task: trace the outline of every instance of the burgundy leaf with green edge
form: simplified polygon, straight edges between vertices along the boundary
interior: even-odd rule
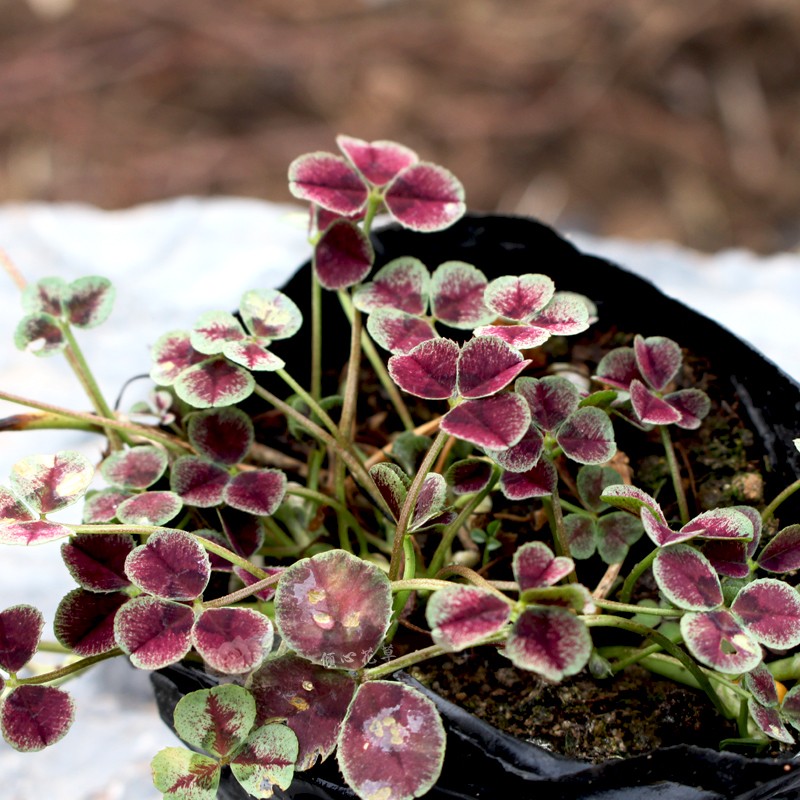
[[[230,312],[220,311],[210,311],[201,315],[194,324],[190,334],[190,342],[192,347],[200,353],[207,355],[215,355],[223,352],[225,343],[242,340],[245,336],[245,332],[238,320]]]
[[[391,180],[402,170],[418,161],[418,156],[414,151],[405,146],[392,141],[380,140],[369,142],[349,136],[341,135],[336,137],[336,142],[339,148],[366,179],[375,186],[383,186]]]
[[[610,467],[605,467],[597,465],[584,465],[578,471],[576,478],[576,484],[579,496],[584,506],[593,512],[599,512],[609,506],[600,498],[607,487],[620,483],[620,473]]]
[[[115,296],[115,289],[108,279],[98,276],[86,276],[78,279],[70,283],[63,301],[63,308],[69,323],[77,327],[89,329],[98,326],[107,319],[112,310]]]
[[[127,450],[117,451],[108,456],[102,463],[99,468],[101,476],[109,483],[125,489],[144,489],[154,484],[162,477],[168,465],[168,459],[164,450],[154,446],[145,445],[133,447]]]
[[[687,648],[693,657],[703,664],[726,674],[739,674],[754,669],[762,661],[762,649],[756,640],[741,626],[726,608],[713,611],[688,612],[681,617],[680,630]]]
[[[571,558],[581,560],[589,558],[595,553],[597,545],[596,522],[590,517],[581,514],[573,513],[565,516],[563,522]]]
[[[125,571],[132,583],[151,595],[172,600],[193,600],[202,595],[208,583],[211,569],[208,555],[200,543],[191,534],[178,530],[162,530],[151,534],[146,543],[135,548],[126,558]]]
[[[494,314],[486,307],[483,298],[487,280],[483,272],[472,265],[459,261],[447,261],[438,266],[431,277],[431,313],[438,320],[452,327],[463,329],[470,329],[490,323],[494,318]]]
[[[26,316],[19,322],[14,335],[14,342],[17,349],[42,357],[47,357],[61,352],[67,347],[67,342],[59,322],[56,318],[48,314],[39,314]]]
[[[708,414],[711,408],[710,399],[706,393],[698,389],[691,388],[681,390],[665,395],[663,399],[672,407],[679,412],[680,417],[675,424],[679,427],[692,430],[699,428],[702,421]]]
[[[599,361],[595,374],[595,378],[605,384],[627,391],[632,381],[642,377],[637,365],[634,349],[630,347],[620,347],[609,352]]]
[[[5,740],[16,750],[22,752],[36,752],[59,741],[68,731],[74,719],[75,711],[74,703],[69,694],[59,688],[39,685],[23,685],[13,688],[5,698],[0,708],[0,730]]]
[[[253,335],[261,339],[276,340],[288,338],[296,334],[302,325],[303,318],[302,313],[294,301],[282,292],[274,289],[248,290],[240,301],[239,311],[246,327]]]
[[[716,571],[721,576],[737,578],[747,578],[750,574],[747,552],[748,542],[732,540],[706,540],[702,545],[702,551]]]
[[[447,485],[443,476],[432,471],[425,476],[414,506],[409,526],[409,530],[418,530],[442,512],[446,503]]]
[[[483,325],[475,328],[473,333],[477,336],[489,336],[498,338],[518,350],[532,349],[539,346],[548,340],[551,336],[550,332],[542,328],[526,325]]]
[[[496,463],[504,469],[513,472],[525,472],[535,467],[541,457],[544,447],[544,438],[536,426],[532,424],[521,440],[514,445],[504,450],[497,451],[491,450],[486,451],[487,455]]]
[[[343,215],[352,215],[361,211],[366,204],[368,196],[368,188],[356,170],[342,157],[323,152],[315,152],[298,157],[290,164],[288,174],[290,191],[294,197],[312,202],[330,211]]]
[[[779,703],[779,699],[775,679],[772,675],[767,667],[762,663],[745,675],[745,687],[751,692],[758,703],[763,706],[768,707],[776,707]]]
[[[21,669],[36,653],[44,624],[44,617],[38,609],[28,604],[19,604],[10,607],[0,612],[0,665],[6,672],[15,673]]]
[[[287,480],[285,473],[278,469],[266,468],[242,472],[231,478],[226,487],[223,494],[225,502],[235,509],[259,516],[269,516],[275,513],[283,499],[285,493]]]
[[[264,540],[264,529],[258,516],[229,507],[222,507],[218,511],[223,531],[228,540],[230,549],[242,557],[249,558],[260,548]]]
[[[377,344],[394,354],[406,354],[419,344],[439,336],[430,322],[406,312],[387,308],[375,310],[367,319],[366,326],[371,337]]]
[[[573,383],[561,376],[548,376],[541,379],[526,377],[519,377],[515,383],[515,391],[526,400],[529,406],[534,423],[543,430],[548,432],[556,430],[566,419],[578,409],[580,398],[580,393]]]
[[[68,286],[65,280],[59,277],[46,277],[26,286],[21,293],[21,302],[23,310],[28,314],[45,313],[57,318],[63,315],[63,301],[68,292]]]
[[[680,368],[683,360],[681,350],[678,344],[672,340],[665,337],[658,336],[645,338],[637,334],[634,339],[634,351],[637,366],[642,376],[653,390],[662,391],[676,375]]]
[[[366,207],[353,214],[347,215],[337,214],[312,203],[309,210],[309,238],[315,237],[326,230],[332,223],[341,219],[347,219],[354,222],[362,220],[366,215]]]
[[[430,288],[430,274],[426,266],[416,258],[408,256],[394,259],[376,272],[371,281],[356,288],[353,294],[353,303],[356,308],[370,314],[380,309],[389,309],[405,312],[410,315],[420,316],[426,313]]]
[[[224,345],[223,354],[228,360],[246,368],[251,371],[276,371],[285,368],[285,361],[271,352],[261,343],[248,340],[229,342]]]
[[[459,651],[477,644],[501,629],[509,619],[511,614],[511,605],[494,592],[475,586],[454,586],[437,590],[428,601],[426,609],[426,619],[431,631],[434,643],[450,651]]]
[[[247,398],[252,392],[255,386],[255,381],[251,374],[241,366],[231,363],[224,358],[216,357],[201,362],[182,371],[173,384],[179,398],[195,408],[215,408],[233,405]]]
[[[681,419],[682,414],[665,400],[659,397],[640,380],[634,379],[631,383],[629,388],[633,410],[640,421],[645,424],[664,425],[675,423]]]
[[[369,469],[369,474],[389,508],[395,519],[399,518],[411,482],[409,476],[397,465],[383,462],[374,465]]]
[[[240,674],[251,671],[259,665],[270,651],[273,640],[273,626],[268,617],[252,609],[238,608],[211,608],[201,612],[194,625],[192,632],[192,644],[210,667],[225,674]]]
[[[572,335],[586,330],[589,326],[589,312],[584,298],[567,293],[557,292],[545,307],[528,318],[526,324],[533,327],[546,330],[550,335]]]
[[[522,473],[504,472],[500,480],[500,487],[504,496],[511,500],[522,500],[550,496],[555,490],[557,483],[557,474],[555,466],[549,459],[542,457],[533,468]]]
[[[531,542],[522,545],[515,551],[513,559],[513,573],[521,591],[537,587],[544,587],[554,585],[574,571],[574,563],[571,558],[560,556],[556,557],[550,548],[542,542]]]
[[[12,491],[5,487],[0,486],[0,526],[13,522],[32,521],[38,518]]]
[[[705,539],[719,539],[728,540],[732,539],[751,540],[754,534],[753,524],[749,516],[738,509],[733,507],[708,510],[698,515],[681,528],[681,533],[690,533]]]
[[[515,666],[535,673],[550,681],[559,682],[565,677],[579,673],[588,662],[592,647],[591,637],[584,623],[568,610],[555,607],[529,607],[524,610],[514,625],[506,644],[505,653]]]
[[[237,464],[244,459],[254,439],[254,428],[251,418],[237,407],[194,412],[187,419],[187,434],[190,443],[200,455],[212,461],[229,466]]]
[[[719,577],[706,557],[689,545],[679,544],[660,550],[653,563],[652,569],[655,580],[662,593],[677,607],[692,611],[714,610],[723,604],[723,596]]]
[[[492,281],[487,285],[484,296],[485,305],[497,315],[509,320],[521,321],[531,316],[546,306],[554,295],[555,285],[551,278],[542,274],[525,274],[518,276],[502,276]]]
[[[594,603],[594,599],[588,589],[582,585],[574,583],[554,586],[529,588],[520,595],[520,600],[527,605],[545,606],[556,606],[573,610],[579,613],[597,613],[597,608]]]
[[[117,508],[123,501],[133,496],[133,492],[111,487],[111,488],[88,492],[85,498],[82,514],[82,522],[86,524],[96,524],[112,522],[116,518]]]
[[[171,491],[150,491],[135,495],[122,502],[117,509],[117,518],[122,524],[131,525],[163,526],[177,515],[183,506],[181,499],[178,495]]]
[[[150,372],[150,376],[155,383],[162,386],[171,386],[181,373],[185,370],[204,361],[207,357],[194,349],[191,344],[189,332],[184,330],[175,330],[164,334],[157,339],[151,350],[153,365]]]
[[[114,623],[114,634],[118,645],[130,658],[131,663],[138,668],[152,671],[168,666],[183,659],[191,648],[191,631],[194,621],[194,613],[191,608],[183,604],[149,596],[140,596],[127,601],[117,612]]]
[[[374,262],[374,250],[368,237],[358,226],[346,220],[341,220],[335,222],[326,229],[314,250],[314,268],[320,283],[324,288],[331,290],[341,290],[359,283],[367,277]]]
[[[690,540],[697,535],[694,531],[683,531],[675,532],[646,506],[641,507],[641,521],[645,531],[650,539],[659,547],[666,547]]]
[[[223,501],[224,490],[228,483],[230,476],[225,467],[209,461],[202,457],[188,455],[179,457],[173,465],[170,475],[170,489],[187,505],[204,508],[211,507],[218,505]]]
[[[758,566],[770,572],[782,573],[791,571],[800,568],[800,524],[792,524],[779,531],[763,548],[758,558]]]
[[[234,566],[232,571],[246,587],[251,586],[261,580],[245,569],[238,566]],[[276,589],[277,583],[274,583],[254,593],[254,596],[265,602],[269,602],[273,599]],[[282,574],[286,567],[265,566],[261,569],[270,576],[274,576]],[[214,567],[212,557],[212,569]]]
[[[268,660],[248,678],[246,685],[256,699],[257,716],[256,724],[260,725],[269,720],[282,719],[296,734],[300,746],[295,768],[300,771],[311,768],[318,759],[324,760],[334,751],[341,726],[356,689],[356,683],[347,672],[328,669],[311,663],[294,655],[289,654]]]
[[[244,687],[232,684],[223,684],[211,688],[191,692],[180,699],[175,707],[174,716],[175,732],[187,745],[219,758],[229,757],[248,736],[256,720],[256,703],[252,694]]]
[[[274,785],[286,790],[292,782],[299,750],[297,737],[291,729],[281,724],[268,724],[254,730],[231,761],[230,766],[234,776],[245,791],[254,796],[264,798],[272,797]]]
[[[154,788],[163,793],[165,800],[216,800],[221,771],[221,766],[216,759],[178,747],[168,747],[159,751],[151,762]]]
[[[610,460],[617,451],[612,424],[606,412],[596,407],[583,407],[578,409],[563,422],[556,433],[556,440],[566,456],[580,464],[601,464]]]
[[[666,526],[666,520],[660,507],[656,500],[638,487],[618,483],[605,487],[600,496],[600,500],[616,508],[636,514],[640,513],[643,507],[649,509],[659,522]]]
[[[468,458],[455,462],[450,466],[445,474],[445,479],[455,495],[459,495],[476,493],[482,490],[488,485],[493,473],[492,465],[482,459],[474,458]]]
[[[783,581],[772,578],[762,578],[754,581],[744,586],[738,593],[731,606],[731,611],[753,637],[761,643],[771,648],[783,650],[797,646],[800,642],[800,594],[796,588]]]
[[[114,592],[126,588],[130,583],[125,573],[125,560],[134,547],[133,537],[126,534],[85,534],[75,536],[61,546],[61,557],[74,580],[84,589],[94,592]]]
[[[34,520],[0,525],[0,544],[27,546],[39,545],[72,535],[72,530],[64,525],[40,520]]]
[[[493,450],[500,450],[513,446],[521,440],[530,426],[530,413],[526,402],[516,393],[503,393],[488,397],[463,401],[445,414],[441,421],[441,429],[448,433],[473,444]]]
[[[54,631],[57,640],[76,654],[85,657],[97,655],[113,649],[116,645],[114,634],[114,619],[119,608],[130,598],[122,592],[104,593],[97,593],[78,588],[67,593],[57,608],[54,619]]]
[[[423,795],[433,787],[440,774],[446,741],[444,729],[434,703],[416,690],[399,683],[386,681],[370,681],[360,686],[345,718],[339,737],[337,761],[347,783],[361,798],[390,798],[394,800],[409,800]]]
[[[748,709],[751,717],[761,731],[770,737],[786,744],[793,744],[795,740],[791,733],[787,729],[780,717],[778,710],[773,708],[766,708],[751,697],[748,701]]]
[[[474,337],[464,344],[459,355],[457,363],[457,390],[460,395],[469,399],[480,398],[495,394],[507,386],[531,361],[523,358],[518,351],[500,339],[489,336]]]
[[[394,382],[403,390],[418,397],[435,400],[452,398],[456,388],[459,345],[451,339],[437,338],[419,344],[406,354],[393,355],[388,362],[388,371]]]
[[[431,232],[445,229],[462,217],[466,210],[464,188],[455,176],[443,167],[425,162],[417,162],[400,171],[392,180],[385,190],[384,201],[387,210],[403,227],[422,232]]]
[[[388,629],[391,611],[391,591],[388,579],[381,569],[344,551],[337,550],[322,553],[296,562],[287,569],[279,583],[274,602],[276,627],[291,649],[314,663],[351,669],[363,668],[381,643]]]
[[[597,550],[604,563],[611,564],[621,563],[626,557],[630,547],[640,539],[644,531],[643,527],[640,521],[624,512],[615,512],[601,516],[597,522]]]
[[[12,490],[21,501],[40,514],[46,514],[58,511],[71,505],[83,496],[94,476],[94,468],[90,460],[77,451],[64,450],[52,455],[37,455],[24,458],[12,466],[10,478]]]

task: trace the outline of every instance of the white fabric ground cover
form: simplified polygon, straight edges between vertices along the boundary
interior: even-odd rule
[[[112,401],[128,377],[149,371],[149,345],[168,329],[187,327],[205,310],[235,308],[243,291],[280,285],[309,256],[303,209],[238,198],[209,199],[182,198],[109,213],[86,206],[37,204],[0,206],[0,244],[29,282],[56,274],[69,281],[90,273],[108,276],[118,287],[117,301],[110,319],[99,329],[77,334],[103,390]],[[105,664],[68,686],[78,704],[76,722],[65,739],[42,753],[20,755],[0,741],[0,771],[6,800],[156,800],[160,795],[150,784],[149,761],[159,748],[177,743],[156,715],[147,677],[119,661]],[[600,255],[652,280],[659,288],[719,322],[754,345],[796,379],[800,381],[800,258],[796,253],[761,257],[741,250],[707,256],[671,244],[601,239],[577,233],[568,236],[579,249]],[[78,383],[60,358],[38,359],[13,348],[13,332],[21,315],[16,287],[0,272],[0,386],[7,391],[76,408],[87,407]],[[23,602],[39,606],[50,624],[57,602],[74,584],[60,561],[58,543],[36,548],[0,548],[0,609]],[[96,460],[100,451],[95,437],[72,433],[60,434],[33,432],[0,435],[0,484],[5,483],[11,465],[22,456],[75,447]],[[125,395],[124,408],[142,393],[135,388]],[[0,417],[20,409],[0,402]]]

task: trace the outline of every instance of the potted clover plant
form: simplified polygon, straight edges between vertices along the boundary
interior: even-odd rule
[[[800,728],[800,598],[792,577],[800,565],[800,528],[797,514],[796,385],[733,337],[609,264],[584,256],[532,221],[465,215],[464,191],[453,175],[398,144],[339,136],[339,152],[302,155],[288,169],[291,192],[309,203],[312,261],[285,289],[253,288],[235,310],[202,310],[191,330],[169,330],[153,345],[153,392],[145,423],[110,409],[81,353],[74,329],[98,327],[111,311],[115,289],[102,277],[46,279],[25,288],[16,344],[41,356],[64,353],[86,387],[94,411],[86,413],[0,391],[0,397],[34,409],[5,427],[75,426],[106,437],[106,455],[98,465],[73,450],[32,456],[17,463],[0,495],[1,543],[58,546],[77,587],[60,602],[54,621],[57,643],[42,642],[43,615],[25,602],[0,611],[0,664],[4,684],[0,728],[10,746],[29,752],[54,744],[68,732],[75,709],[64,680],[115,656],[152,673],[163,713],[184,744],[153,754],[153,783],[167,798],[266,797],[339,782],[346,797],[476,796],[501,762],[523,783],[564,780],[563,797],[675,781],[675,753],[648,754],[646,770],[630,759],[622,784],[618,759],[600,766],[555,758],[548,751],[497,733],[436,695],[427,665],[454,664],[474,653],[490,653],[513,671],[554,687],[586,675],[608,695],[625,673],[665,677],[704,702],[728,733],[722,748],[755,748],[755,758],[688,748],[678,758],[715,766],[686,780],[720,795],[757,783],[797,781],[789,756]],[[701,486],[723,432],[734,444],[711,493]],[[42,647],[64,650],[65,665],[41,675],[25,669]],[[736,480],[762,458],[764,492],[739,492]],[[479,742],[476,773],[445,752]],[[82,501],[81,524],[58,522],[59,510]],[[373,232],[377,214],[389,214],[391,225]]]

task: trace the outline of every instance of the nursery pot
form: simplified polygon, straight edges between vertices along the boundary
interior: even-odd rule
[[[755,349],[719,325],[659,291],[651,283],[603,259],[581,252],[547,226],[526,218],[470,214],[443,232],[421,235],[392,225],[374,234],[377,268],[400,256],[416,256],[432,270],[444,261],[459,260],[476,265],[490,280],[502,274],[544,273],[552,277],[558,290],[578,291],[596,303],[600,326],[612,320],[621,331],[670,337],[692,352],[706,354],[724,392],[737,403],[740,416],[755,435],[763,464],[768,499],[800,476],[800,455],[791,441],[800,433],[800,386]],[[409,675],[397,674],[396,679],[413,684],[437,704],[447,731],[447,748],[442,774],[428,798],[513,798],[519,800],[590,798],[609,800],[768,800],[787,800],[800,796],[800,758],[759,758],[683,744],[659,749],[649,754],[594,763],[564,757],[504,733],[416,683]],[[152,677],[160,714],[171,727],[174,705],[186,693],[211,686],[215,680],[187,662],[158,671]],[[343,781],[333,757],[309,770],[298,774],[290,788],[276,797],[329,799],[356,798]],[[310,264],[304,265],[283,289],[305,312],[310,296]],[[344,333],[324,338],[323,364],[339,366],[348,358],[349,338]],[[273,349],[288,358],[304,351],[303,328],[298,336]],[[223,778],[219,796],[231,800],[248,797],[235,781]],[[781,517],[792,522],[800,519],[800,500],[796,495],[780,508]],[[335,295],[325,294],[323,314],[341,315]]]

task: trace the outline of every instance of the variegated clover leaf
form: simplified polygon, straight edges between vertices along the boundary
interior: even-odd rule
[[[644,426],[673,424],[686,429],[697,429],[710,410],[710,401],[706,393],[696,388],[671,390],[670,386],[682,367],[683,359],[679,345],[671,339],[659,336],[646,338],[636,335],[633,347],[621,347],[607,353],[598,364],[595,377],[599,381],[627,392],[636,418]]]

